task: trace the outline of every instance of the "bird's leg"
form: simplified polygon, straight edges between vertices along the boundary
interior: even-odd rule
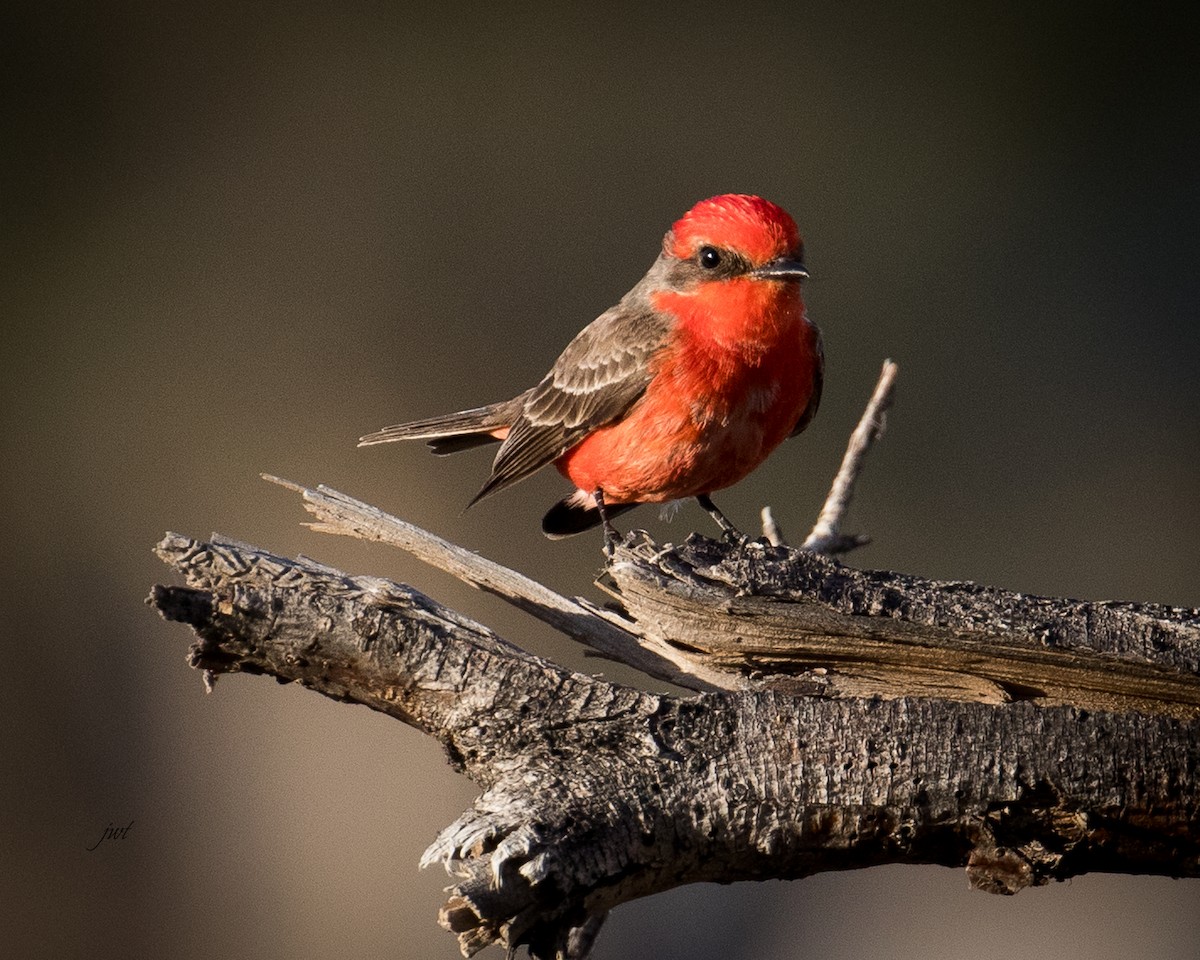
[[[610,560],[615,554],[616,545],[622,537],[612,524],[605,509],[604,495],[602,489],[598,488],[592,494],[601,519],[604,536],[604,553]]]
[[[696,498],[700,506],[708,512],[721,529],[724,538],[732,543],[745,544],[749,538],[735,527],[716,506],[707,494],[700,494]]]

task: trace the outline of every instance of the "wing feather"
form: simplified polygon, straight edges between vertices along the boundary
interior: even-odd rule
[[[600,316],[574,338],[539,385],[527,394],[524,407],[494,460],[492,474],[471,503],[511,485],[557,459],[595,429],[620,419],[641,396],[653,375],[650,360],[667,343],[671,329],[671,320],[643,305],[635,306],[634,290],[620,304]]]

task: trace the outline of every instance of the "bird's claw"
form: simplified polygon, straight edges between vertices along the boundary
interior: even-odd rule
[[[746,547],[752,542],[752,538],[731,526],[722,531],[722,541],[730,546],[742,549]]]
[[[620,534],[613,525],[606,511],[605,498],[601,488],[594,491],[593,495],[601,520],[604,539],[603,552],[608,562],[614,558],[617,546],[622,539]]]
[[[611,525],[606,523],[604,526],[604,540],[602,550],[607,561],[612,561],[615,556],[617,546],[621,539],[620,535]]]
[[[742,548],[751,542],[751,538],[739,531],[724,515],[716,506],[708,495],[702,494],[696,498],[701,507],[708,512],[719,527],[722,533],[722,541],[729,545]]]

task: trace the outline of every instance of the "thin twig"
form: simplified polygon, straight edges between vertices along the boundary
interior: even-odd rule
[[[770,505],[763,507],[760,514],[763,534],[772,546],[784,546],[786,542],[782,529],[774,517]]]
[[[885,360],[873,394],[851,437],[840,467],[815,525],[801,548],[828,555],[843,553],[869,542],[869,536],[840,533],[840,527],[851,500],[855,483],[863,468],[866,455],[875,441],[882,435],[885,427],[885,414],[892,402],[898,365],[890,360]]]
[[[737,676],[712,669],[661,641],[645,639],[601,611],[581,599],[568,598],[523,575],[354,498],[323,485],[314,489],[264,473],[262,478],[302,494],[306,509],[319,519],[308,526],[317,531],[349,536],[396,546],[428,564],[449,573],[475,587],[495,595],[612,660],[627,664],[649,675],[692,690],[735,689],[739,685]]]

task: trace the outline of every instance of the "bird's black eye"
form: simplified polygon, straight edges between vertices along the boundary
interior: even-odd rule
[[[703,246],[699,252],[699,262],[701,266],[707,269],[715,269],[721,262],[721,256],[718,250],[710,246]]]

